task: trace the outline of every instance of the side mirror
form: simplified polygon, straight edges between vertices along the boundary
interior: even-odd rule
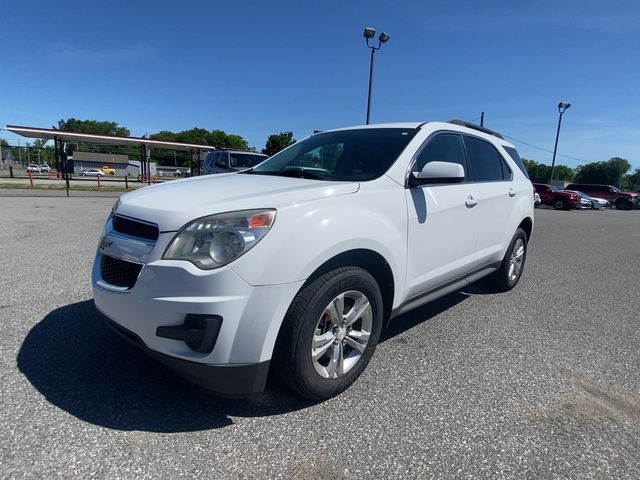
[[[215,165],[218,167],[223,168],[227,168],[227,164],[226,164],[225,160],[221,159],[217,161],[216,160]]]
[[[410,185],[416,185],[434,183],[458,183],[464,181],[465,177],[465,172],[463,166],[456,163],[440,161],[433,161],[426,164],[420,172],[413,172],[410,177]]]

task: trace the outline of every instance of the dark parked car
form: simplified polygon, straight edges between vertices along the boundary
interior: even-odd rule
[[[545,184],[533,183],[534,188],[539,195],[541,199],[542,204],[552,206],[556,209],[568,209],[579,208],[581,204],[580,196],[575,192],[564,191],[552,185]]]
[[[237,150],[216,150],[208,153],[203,162],[202,174],[209,174],[226,173],[244,170],[254,167],[268,158],[268,156],[260,153]]]
[[[639,205],[640,199],[638,193],[626,192],[620,190],[614,186],[610,185],[584,184],[570,184],[565,188],[572,190],[583,192],[590,196],[602,198],[608,201],[618,209],[623,210],[629,210]]]

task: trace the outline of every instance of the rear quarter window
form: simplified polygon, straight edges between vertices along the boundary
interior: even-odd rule
[[[503,146],[503,147],[519,168],[528,179],[530,177],[529,176],[525,166],[516,149],[512,147]]]

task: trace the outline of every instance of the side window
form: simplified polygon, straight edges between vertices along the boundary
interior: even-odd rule
[[[441,134],[429,140],[420,152],[413,168],[413,172],[419,172],[428,163],[434,161],[441,161],[455,163],[462,165],[466,175],[467,167],[465,161],[464,149],[460,135],[456,134]]]
[[[212,168],[214,168],[216,167],[216,163],[220,158],[221,153],[219,152],[217,152],[212,155],[210,163],[208,166]]]
[[[229,153],[227,152],[220,152],[215,160],[215,166],[219,167],[220,168],[225,168],[229,166],[229,159],[228,161]]]
[[[501,157],[500,157],[502,169],[502,176],[503,180],[510,181],[513,179],[513,173],[508,165],[505,160]]]
[[[503,168],[502,164],[504,161],[500,156],[496,149],[490,143],[483,140],[465,135],[464,139],[470,163],[473,167],[476,182],[486,182],[503,181],[504,177]]]
[[[203,166],[206,168],[207,168],[211,167],[214,163],[215,152],[208,152],[203,162]]]

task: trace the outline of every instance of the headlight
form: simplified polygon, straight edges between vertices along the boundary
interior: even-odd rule
[[[119,207],[121,202],[119,198],[118,199],[113,206],[109,216],[109,218],[112,218],[115,214],[117,211]]]
[[[163,256],[164,259],[189,261],[201,269],[210,270],[223,266],[238,258],[254,246],[268,231],[275,220],[276,212],[273,208],[263,210],[248,210],[224,213],[200,218],[188,224],[179,231],[170,243]]]

